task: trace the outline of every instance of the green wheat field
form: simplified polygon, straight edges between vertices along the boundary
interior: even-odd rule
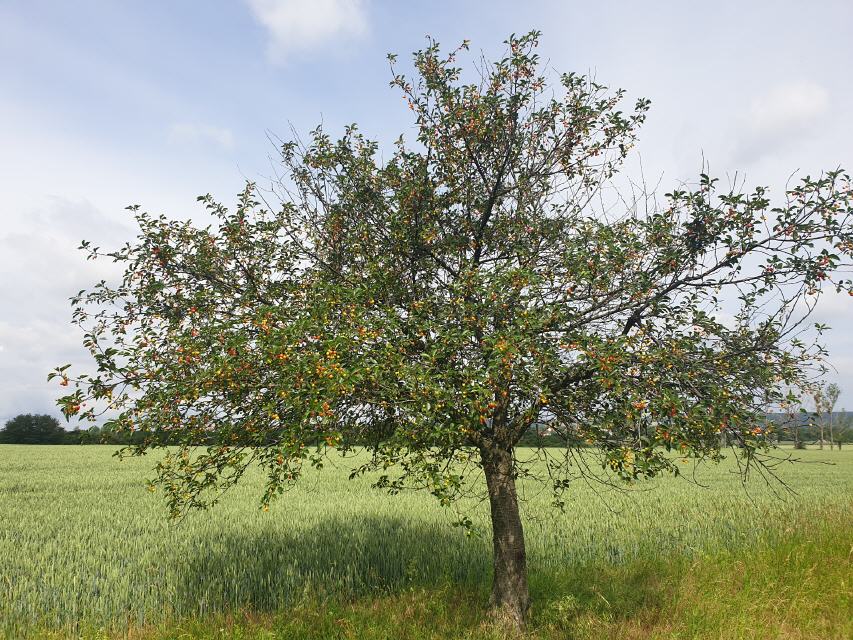
[[[0,638],[481,638],[496,633],[483,621],[490,576],[491,552],[486,503],[467,504],[482,535],[470,537],[452,524],[457,515],[440,507],[430,495],[413,493],[391,496],[370,487],[370,479],[347,480],[352,461],[331,455],[326,470],[308,472],[300,485],[264,512],[258,508],[263,478],[254,475],[228,492],[213,511],[192,514],[178,524],[168,522],[162,496],[145,489],[154,457],[116,460],[112,446],[0,446]],[[668,477],[638,484],[627,493],[578,482],[569,492],[564,513],[549,507],[550,496],[523,484],[533,609],[529,637],[540,638],[853,638],[853,450],[796,452],[804,463],[781,467],[780,475],[797,493],[777,495],[758,479],[742,484],[731,460],[699,469],[700,488],[685,479]]]

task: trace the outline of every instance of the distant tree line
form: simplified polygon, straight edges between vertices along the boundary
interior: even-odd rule
[[[0,444],[51,444],[55,445],[70,444],[107,444],[122,445],[135,443],[135,437],[98,426],[93,426],[87,429],[76,428],[72,430],[65,430],[54,416],[43,414],[21,414],[5,422],[4,426],[0,431]]]
[[[853,412],[842,411],[812,412],[803,411],[794,414],[774,413],[767,414],[766,418],[773,434],[773,438],[779,442],[792,443],[799,449],[808,445],[818,445],[822,450],[825,443],[830,447],[853,443]]]
[[[764,417],[764,426],[760,425],[764,438],[773,443],[782,444],[793,444],[798,448],[815,445],[823,449],[823,444],[840,447],[844,444],[853,444],[853,413],[844,410],[825,413],[804,411],[794,413],[767,413]],[[587,445],[580,433],[571,429],[560,431],[553,429],[546,423],[538,423],[531,426],[519,442],[519,446],[572,447],[583,447]],[[736,444],[735,440],[723,433],[720,438],[725,441],[725,446]],[[834,426],[830,430],[827,425]]]
[[[56,444],[71,445],[105,444],[118,445],[139,444],[142,435],[122,432],[95,425],[87,429],[76,428],[72,430],[65,430],[55,417],[43,414],[21,414],[7,421],[0,431],[0,444]],[[792,442],[804,445],[819,444],[821,440],[821,426],[814,413],[790,414],[767,414],[768,436],[778,442]],[[518,443],[522,446],[566,446],[568,437],[572,446],[585,446],[581,437],[574,438],[572,433],[561,434],[554,431],[544,424],[534,424]],[[831,442],[839,447],[843,443],[853,443],[853,413],[842,411],[830,414],[835,426]],[[198,441],[199,447],[210,443],[206,441]],[[824,439],[827,443],[826,434],[824,429]],[[819,419],[827,420],[825,415]]]
[[[0,444],[63,444],[67,433],[61,426],[57,419],[48,415],[22,414],[7,421],[0,431]]]

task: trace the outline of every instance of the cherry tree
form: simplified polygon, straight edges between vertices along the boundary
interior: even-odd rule
[[[137,434],[133,454],[170,446],[156,470],[173,515],[210,505],[253,464],[267,473],[262,507],[298,480],[305,465],[321,465],[326,448],[365,450],[352,474],[378,472],[377,485],[393,491],[424,488],[446,505],[479,486],[490,503],[494,551],[491,605],[513,624],[523,625],[529,603],[524,536],[517,489],[518,480],[546,483],[557,506],[576,473],[596,459],[615,482],[679,472],[675,459],[719,460],[721,442],[734,442],[742,469],[768,472],[763,407],[785,401],[824,353],[808,337],[809,314],[825,288],[851,291],[843,276],[853,249],[853,192],[849,176],[839,170],[803,179],[774,204],[765,189],[725,189],[707,175],[654,201],[607,197],[650,106],[646,99],[624,107],[625,92],[611,90],[587,76],[544,70],[536,52],[539,33],[510,37],[503,59],[476,61],[467,72],[457,62],[469,46],[444,53],[435,41],[414,54],[414,78],[399,72],[391,55],[392,83],[415,119],[415,139],[398,138],[389,154],[353,125],[336,138],[321,128],[281,145],[282,174],[274,204],[251,182],[230,210],[206,196],[200,199],[216,223],[203,227],[133,209],[140,234],[119,250],[105,251],[83,243],[91,258],[115,260],[126,269],[120,283],[100,283],[74,297],[74,319],[83,329],[98,372],[74,376],[63,366],[51,374],[72,385],[60,402],[66,414],[90,419],[109,410],[111,427]],[[543,424],[565,445],[518,452],[519,441]]]

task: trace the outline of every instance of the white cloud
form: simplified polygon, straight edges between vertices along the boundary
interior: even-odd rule
[[[779,85],[753,99],[740,125],[735,155],[738,161],[747,163],[752,162],[765,155],[783,150],[810,133],[827,113],[829,108],[829,94],[825,88],[815,83],[805,82]]]
[[[91,370],[91,358],[82,346],[82,332],[72,324],[69,297],[103,279],[114,281],[121,273],[120,266],[108,260],[88,261],[78,247],[82,236],[111,249],[132,236],[133,230],[120,218],[108,215],[89,202],[59,198],[47,198],[43,204],[12,217],[5,208],[0,208],[0,219],[4,219],[5,226],[0,232],[0,296],[4,309],[0,317],[0,424],[18,413],[49,413],[57,416],[55,401],[61,391],[55,383],[46,383],[46,375],[56,366],[72,362],[76,371]]]
[[[812,124],[827,111],[829,100],[828,92],[822,86],[812,83],[798,83],[776,87],[766,94],[753,100],[750,111],[750,122],[758,132],[780,133]]]
[[[169,133],[169,141],[172,143],[183,144],[187,143],[192,144],[199,144],[212,143],[224,149],[229,149],[233,147],[234,143],[234,138],[233,134],[229,129],[196,123],[176,123],[171,126]]]
[[[281,63],[291,51],[309,49],[336,38],[358,36],[366,33],[367,25],[364,1],[358,0],[246,0],[256,20],[268,30],[270,38],[268,50],[271,59]]]

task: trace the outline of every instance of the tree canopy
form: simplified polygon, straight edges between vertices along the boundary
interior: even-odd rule
[[[626,481],[679,470],[672,452],[698,460],[719,458],[722,441],[736,442],[744,469],[759,468],[767,442],[758,417],[768,405],[794,401],[793,390],[825,352],[808,338],[808,316],[823,289],[851,290],[843,276],[853,249],[851,178],[840,170],[802,179],[773,204],[765,187],[743,192],[705,175],[660,197],[623,198],[615,188],[616,173],[632,148],[650,103],[643,98],[625,108],[625,91],[610,89],[587,76],[544,69],[536,52],[538,32],[509,38],[505,56],[497,61],[478,60],[468,72],[456,63],[468,45],[444,54],[435,41],[414,54],[415,77],[400,73],[391,55],[392,84],[414,116],[416,138],[399,138],[388,153],[352,124],[337,138],[321,128],[281,144],[282,175],[272,195],[249,182],[233,210],[203,196],[199,198],[215,222],[204,227],[131,208],[140,229],[138,237],[114,252],[83,245],[91,258],[110,258],[126,268],[121,283],[102,283],[74,297],[75,313],[98,372],[72,377],[64,367],[52,373],[75,387],[59,401],[66,414],[89,418],[110,410],[112,427],[141,434],[133,453],[173,444],[156,470],[173,515],[210,504],[252,464],[261,465],[268,477],[263,506],[298,479],[304,464],[322,465],[325,448],[367,447],[372,456],[353,472],[379,471],[378,485],[390,489],[425,488],[449,505],[482,472],[492,511],[496,569],[491,603],[521,624],[529,602],[515,479],[534,470],[514,449],[524,435],[544,424],[566,444],[538,452],[556,503],[589,458],[575,459],[576,448],[592,444],[605,470]]]

